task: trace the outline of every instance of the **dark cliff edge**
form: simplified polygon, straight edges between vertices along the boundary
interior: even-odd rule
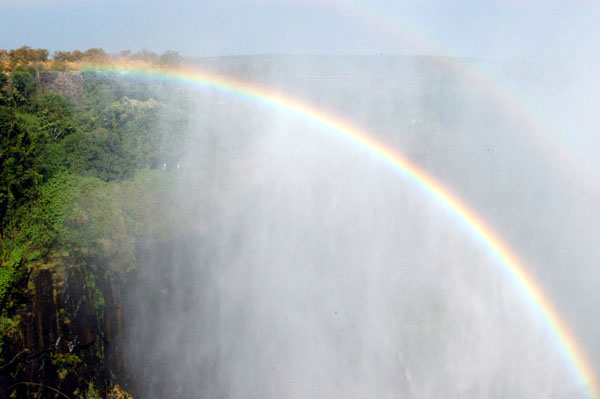
[[[80,397],[93,391],[104,397],[115,383],[124,380],[122,348],[122,279],[113,272],[99,266],[94,266],[83,259],[71,258],[67,259],[51,259],[25,267],[19,282],[12,286],[1,306],[9,311],[3,323],[5,344],[0,367],[0,398],[27,397],[45,398]]]

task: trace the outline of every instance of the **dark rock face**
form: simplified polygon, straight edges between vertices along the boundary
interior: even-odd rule
[[[72,260],[68,262],[52,262],[33,267],[13,293],[14,301],[7,314],[19,322],[18,332],[10,337],[2,354],[5,363],[0,366],[0,399],[9,398],[12,393],[18,397],[34,397],[51,399],[65,397],[48,387],[53,388],[71,397],[84,393],[92,385],[102,396],[123,372],[121,337],[121,297],[120,280],[113,272],[90,266],[85,262]]]
[[[44,91],[54,92],[69,96],[79,102],[83,96],[83,88],[84,80],[82,75],[79,71],[65,72],[57,72],[48,71],[40,73],[39,78]]]

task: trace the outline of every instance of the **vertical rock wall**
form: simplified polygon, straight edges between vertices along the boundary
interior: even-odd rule
[[[121,350],[121,295],[119,278],[111,271],[93,266],[81,259],[70,259],[66,261],[52,261],[32,267],[20,283],[13,287],[7,315],[18,322],[17,331],[6,338],[2,357],[4,362],[0,367],[0,398],[21,397],[31,397],[52,399],[62,397],[57,391],[72,397],[82,396],[91,387],[102,395],[124,374]]]

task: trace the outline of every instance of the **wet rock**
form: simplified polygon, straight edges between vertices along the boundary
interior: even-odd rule
[[[121,328],[122,324],[120,282],[116,274],[82,259],[53,259],[31,267],[24,281],[13,287],[13,300],[5,315],[18,321],[17,332],[5,338],[2,355],[4,364],[0,364],[0,399],[16,396],[52,399],[63,397],[59,392],[71,397],[80,396],[92,387],[102,396],[106,395],[108,389],[123,373],[123,364],[121,342]]]

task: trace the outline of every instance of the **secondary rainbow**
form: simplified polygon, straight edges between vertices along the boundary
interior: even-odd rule
[[[547,297],[535,282],[517,257],[510,250],[493,230],[489,228],[479,216],[439,182],[396,152],[377,140],[366,132],[303,102],[277,92],[272,91],[254,84],[219,75],[204,72],[197,69],[175,68],[158,68],[125,63],[99,67],[102,71],[115,72],[146,78],[180,82],[219,91],[248,99],[298,117],[345,139],[378,158],[398,172],[415,183],[427,193],[439,201],[452,214],[460,220],[489,251],[521,290],[536,311],[543,317],[550,333],[582,384],[586,387],[591,398],[600,398],[600,391],[594,371],[566,324],[562,320]]]
[[[473,88],[484,92],[487,100],[493,100],[495,105],[523,125],[534,140],[534,144],[543,148],[550,153],[569,175],[581,180],[594,192],[600,191],[600,173],[594,156],[586,149],[570,140],[568,132],[560,130],[551,123],[552,117],[543,114],[504,81],[499,76],[472,59],[457,57],[439,57],[429,57],[430,61],[469,78]],[[437,54],[442,55],[456,53],[450,45],[439,43],[408,19],[401,16],[393,8],[379,9],[371,2],[364,0],[327,0],[324,4],[328,4],[345,16],[349,16],[375,31],[399,41],[409,53],[427,55]],[[578,173],[571,173],[574,169]]]

